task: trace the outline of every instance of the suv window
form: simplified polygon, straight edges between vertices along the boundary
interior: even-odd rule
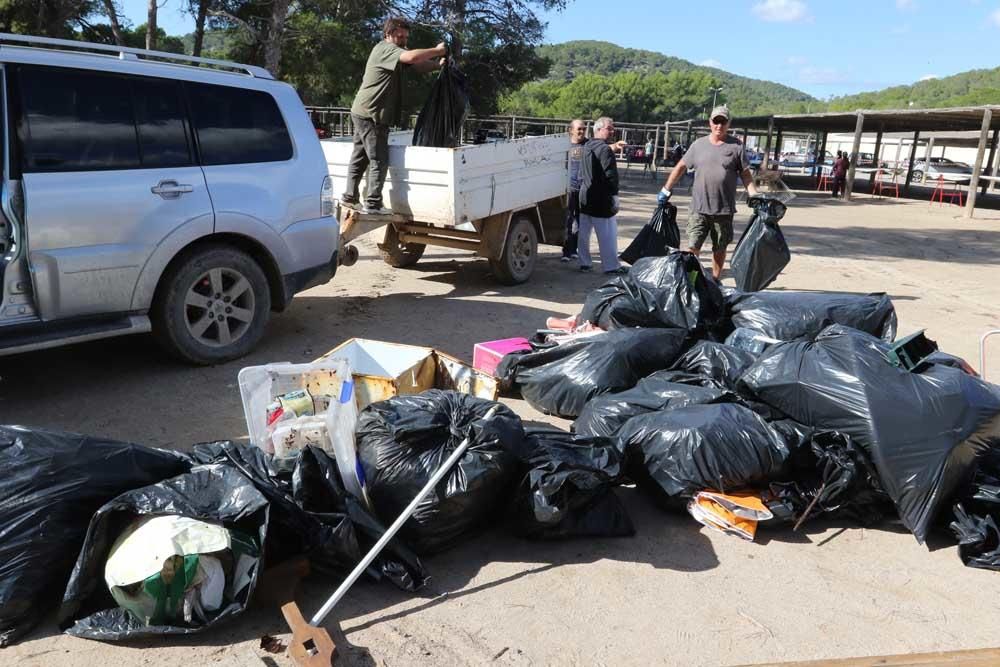
[[[140,160],[129,86],[127,78],[64,69],[22,66],[19,73],[24,113],[24,166],[26,171],[71,171],[139,168]]]
[[[193,164],[186,120],[178,82],[163,79],[135,78],[131,82],[142,162],[143,167],[179,167]]]
[[[30,172],[80,171],[187,166],[193,163],[180,90],[177,82],[152,78],[114,75],[58,68],[22,66],[19,71],[24,113],[22,137],[25,169]]]
[[[289,160],[293,153],[290,137],[275,100],[265,92],[210,84],[186,83],[193,121],[198,138],[203,165],[238,164]]]

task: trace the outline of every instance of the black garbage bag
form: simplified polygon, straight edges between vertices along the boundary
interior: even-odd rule
[[[746,351],[725,344],[709,341],[699,341],[677,359],[672,368],[695,375],[713,378],[732,390],[737,391],[739,384],[739,379],[743,372],[755,362],[755,356]]]
[[[672,251],[664,257],[651,257],[638,260],[626,275],[617,276],[589,294],[579,317],[580,321],[588,321],[605,330],[636,327],[702,330],[714,326],[725,314],[725,302],[717,283],[706,274],[697,258],[689,252]]]
[[[491,422],[483,422],[483,417],[496,403],[457,392],[432,389],[417,395],[398,396],[369,406],[360,414],[356,435],[359,459],[364,470],[369,497],[378,518],[388,523],[395,520],[467,435],[472,436],[472,444],[450,473],[444,477],[437,489],[421,502],[399,534],[419,553],[432,553],[453,546],[468,534],[482,527],[495,513],[506,508],[518,471],[517,453],[524,449],[524,431],[520,418],[502,404]]]
[[[727,296],[733,326],[759,331],[769,337],[784,341],[814,337],[828,326],[835,324],[845,325],[890,341],[895,339],[897,324],[896,314],[890,298],[884,294],[858,295],[841,293],[780,291],[748,293],[734,292]]]
[[[949,526],[959,542],[959,554],[963,564],[969,567],[992,570],[1000,570],[1000,531],[993,516],[989,514],[982,516],[967,512],[960,502],[953,507],[954,520]]]
[[[249,585],[212,615],[206,624],[176,625],[146,625],[114,601],[105,582],[104,570],[114,542],[135,519],[146,516],[177,515],[222,525],[247,537],[260,553],[268,533],[269,509],[267,500],[238,469],[226,465],[198,466],[190,472],[156,484],[124,493],[100,508],[90,521],[86,538],[67,586],[58,616],[59,626],[72,636],[108,641],[117,641],[149,636],[195,634],[244,612],[262,568],[259,561],[252,569]]]
[[[74,434],[14,426],[0,426],[0,592],[0,647],[6,647],[33,628],[42,617],[57,606],[85,537],[91,516],[105,503],[126,491],[172,477],[189,469],[189,462],[176,453],[126,443]]]
[[[622,456],[614,440],[607,438],[584,438],[551,428],[528,429],[527,446],[531,453],[525,462],[528,471],[515,494],[511,515],[515,531],[523,536],[535,539],[582,537],[610,537],[631,536],[635,532],[632,522],[612,488],[623,480]]]
[[[462,127],[469,108],[469,98],[465,75],[450,61],[442,68],[416,121],[412,143],[413,146],[448,148],[456,147],[461,144]]]
[[[774,500],[785,503],[788,512],[776,512],[791,521],[817,517],[821,515],[847,518],[863,526],[871,526],[896,513],[891,500],[882,488],[876,469],[867,452],[844,434],[828,431],[815,431],[801,426],[792,428],[800,432],[802,447],[787,438],[792,454],[791,465],[787,475],[792,481],[772,483],[769,487]],[[778,431],[789,435],[789,425],[796,424],[792,419],[770,424]]]
[[[581,436],[594,437],[615,437],[622,426],[632,418],[641,414],[679,408],[686,406],[738,401],[738,397],[717,380],[673,370],[667,370],[654,373],[640,380],[633,388],[620,392],[598,396],[587,403],[573,425],[573,430]]]
[[[771,346],[782,341],[768,337],[758,331],[745,328],[735,328],[725,339],[725,345],[739,349],[751,354],[754,358],[758,357]]]
[[[640,258],[665,256],[672,250],[680,249],[680,234],[676,219],[677,215],[677,207],[668,202],[663,205],[658,205],[650,220],[642,228],[631,243],[620,255],[620,259],[629,264],[635,264]]]
[[[731,263],[737,289],[747,292],[761,291],[770,284],[790,262],[790,251],[778,223],[783,217],[786,211],[785,204],[775,199],[764,197],[750,197],[747,203],[753,210],[750,221],[740,238],[733,252]]]
[[[599,395],[622,391],[633,387],[642,378],[673,363],[687,343],[687,332],[680,329],[623,329],[593,335],[529,353],[506,355],[498,366],[497,374],[511,385],[519,387],[522,397],[533,407],[545,413],[571,419],[576,418],[590,400]]]
[[[222,463],[235,466],[267,499],[271,507],[271,523],[265,553],[267,561],[273,564],[300,555],[308,557],[312,567],[320,571],[341,572],[352,569],[385,531],[385,526],[345,490],[333,456],[320,448],[306,447],[292,459],[275,458],[252,446],[222,441],[197,445],[189,456],[197,463]],[[414,591],[423,586],[428,576],[419,558],[396,536],[387,546],[366,572],[371,575],[383,576],[403,590]]]
[[[916,374],[888,363],[889,345],[876,337],[838,324],[824,330],[814,341],[787,342],[769,349],[742,377],[742,382],[762,401],[807,425],[844,434],[866,450],[873,461],[883,488],[893,501],[904,524],[922,544],[935,518],[973,478],[979,460],[1000,444],[1000,389],[953,367],[935,364]]]
[[[638,416],[628,421],[618,432],[619,443],[625,450],[629,463],[629,477],[667,507],[682,507],[681,501],[702,490],[731,491],[753,484],[767,482],[781,474],[790,455],[785,438],[761,417],[744,406],[731,403],[696,405]]]

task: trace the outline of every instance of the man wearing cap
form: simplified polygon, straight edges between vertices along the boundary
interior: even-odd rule
[[[736,209],[737,175],[741,179],[751,197],[758,194],[741,142],[728,134],[730,114],[727,106],[721,105],[714,108],[710,117],[710,134],[695,141],[673,169],[657,199],[662,204],[669,200],[674,184],[690,169],[695,171],[687,226],[688,250],[698,256],[707,237],[712,236],[712,271],[715,278],[720,280],[727,253],[727,247],[733,239],[733,219]]]

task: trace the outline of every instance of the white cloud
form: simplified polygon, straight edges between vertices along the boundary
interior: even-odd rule
[[[913,0],[895,0],[895,4],[897,9],[904,10],[913,8],[914,4]]]
[[[793,22],[805,20],[810,18],[806,5],[800,0],[764,0],[754,5],[752,9],[754,14],[764,21],[775,22]]]
[[[919,81],[926,81],[935,79],[939,78],[939,76],[934,74],[928,74],[919,78]]]
[[[788,56],[786,59],[786,64],[794,66],[799,66],[804,65],[808,62],[806,58],[801,56]]]
[[[998,27],[1000,27],[1000,9],[997,9],[990,14],[988,20],[993,24]]]
[[[721,62],[715,59],[710,58],[697,63],[701,66],[722,69],[723,66]]]
[[[806,66],[799,69],[799,81],[804,84],[815,85],[826,85],[847,82],[847,77],[844,73],[832,67],[822,67]]]

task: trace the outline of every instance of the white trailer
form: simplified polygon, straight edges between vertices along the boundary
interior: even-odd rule
[[[350,240],[385,225],[384,241],[379,246],[384,260],[393,267],[406,267],[418,262],[427,244],[472,251],[489,260],[495,277],[506,285],[527,282],[535,266],[538,242],[561,245],[564,239],[563,217],[568,187],[567,155],[570,143],[565,135],[534,137],[505,142],[447,148],[410,147],[411,132],[398,132],[390,134],[389,173],[383,193],[384,205],[392,210],[392,216],[363,215],[346,207],[338,207],[341,224],[341,263],[350,266],[357,259],[357,249],[349,244]],[[351,138],[322,141],[336,198],[345,191],[348,165],[352,149]]]

